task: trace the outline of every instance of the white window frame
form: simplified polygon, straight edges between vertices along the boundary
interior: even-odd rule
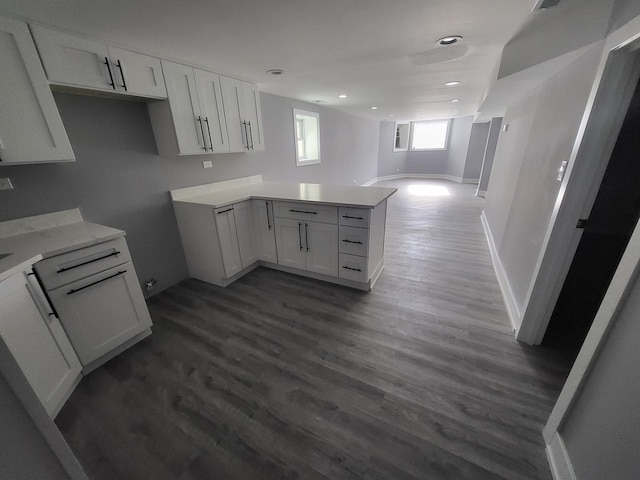
[[[293,117],[294,141],[297,167],[317,164],[321,164],[320,145],[320,130],[319,113],[293,108]],[[303,122],[302,135],[300,139],[298,135],[299,130],[298,126],[299,122]],[[299,145],[301,141],[305,147],[304,151],[300,152]],[[309,143],[315,141],[312,149],[308,149]],[[318,153],[309,156],[309,150],[311,150]],[[315,122],[315,126],[315,132],[308,129],[310,125],[312,130]],[[311,119],[315,119],[314,123]]]
[[[410,122],[406,121],[401,122],[396,122],[395,124],[393,144],[393,152],[404,152],[409,150],[409,140],[411,128]]]
[[[451,122],[450,118],[445,120],[435,120],[415,121],[411,122],[410,136],[409,143],[409,151],[444,151],[448,149],[450,135],[451,133]],[[444,148],[414,148],[413,144],[414,140],[414,134],[415,126],[421,124],[433,124],[436,123],[446,123],[447,127],[445,137]]]

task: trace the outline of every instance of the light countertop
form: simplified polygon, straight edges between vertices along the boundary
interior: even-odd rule
[[[82,220],[80,212],[76,210],[71,210],[4,222],[0,222],[0,254],[11,254],[0,259],[0,282],[14,274],[25,269],[42,258],[50,257],[106,241],[122,236],[126,233],[121,230],[96,224]]]
[[[171,191],[174,203],[180,203],[197,204],[215,208],[221,207],[253,198],[258,199],[303,202],[314,202],[335,205],[365,208],[373,208],[396,192],[396,188],[347,186],[300,183],[260,182],[224,186],[225,182]],[[219,190],[215,185],[223,185]]]

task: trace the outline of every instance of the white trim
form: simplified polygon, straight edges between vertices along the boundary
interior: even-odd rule
[[[476,196],[480,197],[485,198],[486,196],[487,191],[485,190],[477,190],[476,195]]]
[[[493,237],[484,212],[483,210],[480,217],[488,244],[494,269],[503,297],[512,328],[516,331],[519,326],[521,321],[521,315],[507,275],[499,257]]]
[[[577,478],[563,440],[557,432],[551,441],[551,442],[546,445],[546,451],[547,457],[554,480],[577,480]]]
[[[377,182],[397,179],[406,178],[429,179],[435,179],[446,180],[458,183],[473,184],[477,184],[480,180],[477,178],[465,178],[444,174],[410,174],[407,173],[403,174],[398,174],[376,177],[362,184],[362,186],[370,186]]]
[[[578,218],[587,218],[593,204],[638,80],[640,66],[637,56],[631,52],[631,48],[621,49],[621,45],[626,44],[640,32],[640,16],[607,37],[606,41],[595,44],[594,48],[604,48],[594,81],[569,161],[569,165],[560,189],[537,262],[532,281],[523,304],[521,328],[516,332],[517,339],[524,343],[536,345],[541,343],[582,234],[575,227]],[[626,40],[620,39],[627,34]]]

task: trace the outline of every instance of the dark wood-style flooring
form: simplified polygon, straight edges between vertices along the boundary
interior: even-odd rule
[[[548,350],[523,346],[515,341],[496,280],[479,218],[484,200],[474,196],[475,186],[439,181],[403,180],[383,183],[401,189],[389,201],[386,243],[386,269],[371,293],[366,293],[260,267],[225,289],[189,279],[151,298],[149,308],[154,321],[153,335],[94,372],[81,382],[56,421],[92,480],[361,479],[374,480],[487,479],[521,480],[551,479],[540,433],[569,369],[569,361]],[[449,195],[428,196],[436,190]]]

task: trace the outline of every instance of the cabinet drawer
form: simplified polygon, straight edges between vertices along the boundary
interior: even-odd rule
[[[282,202],[273,202],[274,214],[275,217],[299,220],[309,220],[315,222],[337,224],[337,207],[329,205],[310,203]]]
[[[339,230],[339,251],[342,253],[361,256],[368,256],[368,245],[369,229],[360,228],[340,225]]]
[[[359,282],[366,282],[368,279],[367,265],[368,261],[367,257],[363,257],[340,253],[339,256],[339,277],[341,278]]]
[[[344,207],[340,207],[338,215],[340,225],[352,226],[357,227],[365,228],[369,228],[370,209],[356,208]]]
[[[131,258],[124,236],[119,238],[45,259],[36,263],[35,267],[39,276],[48,291],[110,268],[129,262]]]

